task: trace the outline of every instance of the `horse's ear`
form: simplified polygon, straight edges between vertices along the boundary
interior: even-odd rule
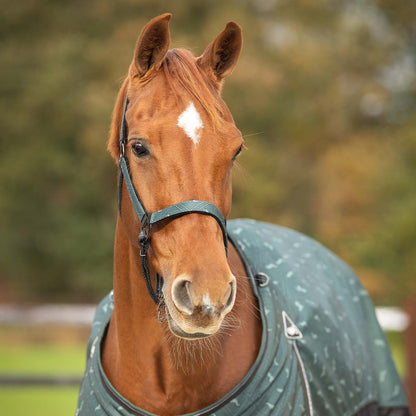
[[[127,93],[128,81],[130,80],[126,77],[118,94],[115,105],[113,110],[112,119],[110,130],[110,137],[109,137],[107,149],[115,160],[118,161],[120,153],[119,139],[122,120],[122,116],[124,107],[125,100]]]
[[[157,70],[159,69],[164,59],[169,48],[170,42],[169,21],[171,18],[171,14],[164,14],[154,18],[145,26],[137,42],[134,55],[132,69],[139,77],[143,77],[152,67]]]
[[[239,25],[233,22],[228,22],[225,28],[217,37],[206,49],[197,62],[203,69],[213,75],[216,81],[220,82],[228,75],[232,72],[238,60],[242,46],[242,31]]]

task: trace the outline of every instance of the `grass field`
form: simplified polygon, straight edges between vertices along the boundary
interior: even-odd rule
[[[61,375],[70,376],[82,376],[85,359],[85,345],[64,346],[60,345],[29,345],[15,346],[0,346],[0,375],[57,376]],[[63,386],[51,387],[0,387],[0,414],[11,416],[29,415],[34,416],[47,416],[51,415],[59,416],[74,415],[78,392],[78,386],[70,387]]]
[[[85,362],[86,345],[79,344],[66,346],[60,345],[29,345],[12,345],[8,346],[4,345],[0,346],[0,374],[10,374],[21,375],[25,374],[42,375],[58,375],[62,374],[71,376],[82,375]]]
[[[403,334],[398,332],[391,332],[387,333],[387,337],[392,353],[395,364],[399,374],[403,380],[406,372],[406,362],[404,352],[404,347],[403,342],[404,344]]]
[[[85,367],[85,354],[87,342],[88,331],[76,331],[63,328],[45,328],[39,329],[27,328],[23,329],[9,328],[0,328],[0,375],[29,376],[57,376],[61,375],[81,378]],[[73,416],[75,412],[79,386],[33,387],[28,386],[18,387],[0,386],[0,415],[11,416]]]
[[[82,376],[85,363],[85,345],[62,346],[58,345],[42,345],[6,346],[2,345],[0,349],[0,375],[11,375],[48,376],[53,375]],[[0,389],[0,414],[10,416],[74,416],[78,393],[78,386],[36,387],[25,386],[21,387],[2,387]]]
[[[21,388],[0,388],[0,414],[7,416],[74,416],[77,401],[78,387],[60,387],[52,388],[48,387],[42,388],[23,387]]]
[[[86,343],[85,334],[77,338],[76,342],[70,342],[67,338],[64,343],[55,339],[34,338],[26,339],[17,339],[11,335],[11,342],[5,342],[6,336],[5,332],[0,331],[0,375],[53,375],[82,376],[85,364],[85,355]],[[11,416],[73,416],[75,411],[78,393],[78,386],[72,387],[8,387],[0,386],[0,415]],[[405,370],[405,363],[402,344],[402,335],[397,333],[390,333],[388,337],[397,367],[402,376]]]

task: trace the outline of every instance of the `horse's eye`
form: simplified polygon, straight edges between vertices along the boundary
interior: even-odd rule
[[[143,142],[139,141],[134,141],[131,146],[132,148],[132,150],[135,155],[136,156],[142,158],[147,156],[151,153],[149,151]]]
[[[241,145],[235,154],[232,159],[233,161],[236,160],[236,159],[240,154],[243,148],[243,145]]]

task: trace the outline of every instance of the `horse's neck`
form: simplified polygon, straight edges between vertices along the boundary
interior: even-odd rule
[[[114,275],[114,310],[103,348],[102,360],[104,369],[109,379],[117,390],[132,403],[148,411],[161,415],[176,415],[198,410],[218,400],[230,390],[244,377],[256,358],[260,344],[261,332],[261,325],[258,317],[256,303],[242,263],[234,248],[230,246],[230,264],[238,285],[237,296],[234,308],[223,333],[200,341],[186,341],[178,339],[170,333],[166,323],[160,324],[157,319],[157,308],[148,294],[141,270],[139,251],[130,244],[119,223],[116,231]]]

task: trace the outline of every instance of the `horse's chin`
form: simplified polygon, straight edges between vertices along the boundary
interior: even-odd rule
[[[204,328],[203,330],[199,330],[196,328],[192,328],[192,332],[188,330],[183,329],[170,314],[168,308],[166,308],[166,313],[170,331],[176,336],[183,339],[193,341],[191,340],[196,340],[206,338],[212,336],[216,334],[219,327],[213,330],[209,330]]]

